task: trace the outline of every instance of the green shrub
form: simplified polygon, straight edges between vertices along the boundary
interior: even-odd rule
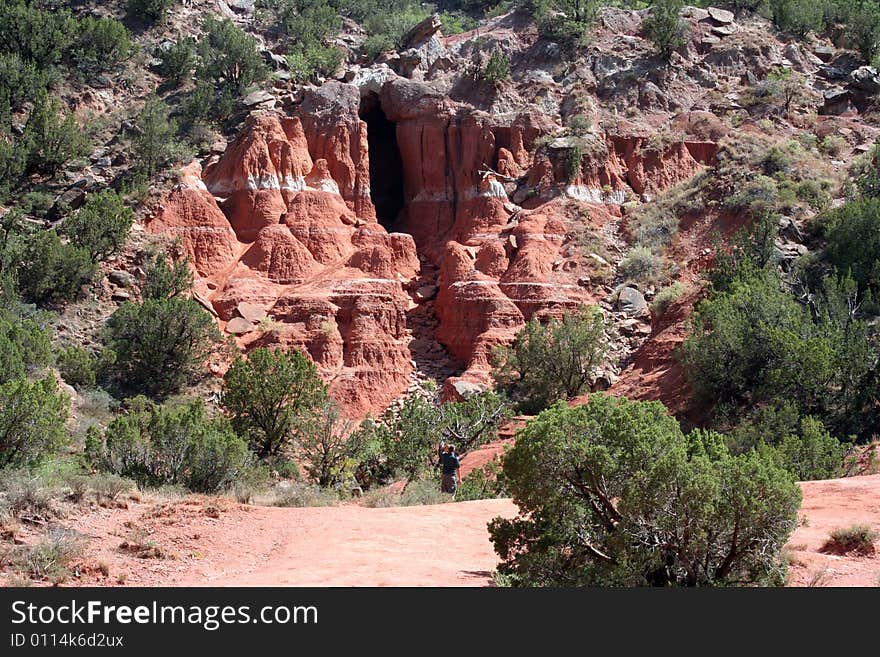
[[[73,300],[78,296],[83,285],[92,281],[97,270],[96,264],[92,260],[88,251],[73,244],[62,242],[55,230],[43,230],[29,236],[24,242],[18,274],[19,291],[27,300],[42,305],[54,305]]]
[[[642,28],[645,35],[653,44],[658,53],[664,59],[668,61],[673,53],[687,43],[688,24],[678,15],[683,5],[682,0],[653,0],[651,7],[651,13],[643,22]]]
[[[334,46],[324,46],[319,43],[310,43],[305,46],[296,49],[287,56],[287,60],[291,73],[296,81],[300,82],[317,81],[318,76],[326,76],[334,74],[344,59],[343,51]]]
[[[500,347],[493,356],[493,377],[499,389],[508,395],[522,413],[534,413],[561,399],[570,399],[585,391],[595,368],[602,363],[606,350],[604,343],[604,322],[598,307],[582,308],[578,313],[565,315],[562,320],[552,320],[544,327],[533,317],[517,334],[509,347]]]
[[[200,63],[198,74],[201,79],[212,81],[216,87],[228,87],[234,94],[241,94],[250,86],[267,78],[268,71],[257,49],[257,42],[255,38],[245,33],[229,19],[219,20],[209,15],[205,20],[202,27],[204,35],[198,45]]]
[[[259,348],[252,351],[246,360],[238,356],[225,375],[221,403],[230,416],[236,432],[249,443],[252,450],[261,458],[281,455],[298,435],[298,424],[306,415],[324,404],[327,397],[326,385],[319,378],[316,366],[307,356],[298,351],[288,352]]]
[[[175,0],[129,0],[126,4],[126,11],[129,16],[148,23],[153,23],[162,19],[170,8],[175,5]]]
[[[661,288],[656,294],[652,303],[652,309],[656,317],[661,317],[666,313],[670,306],[676,302],[684,295],[686,288],[682,283],[676,281],[668,286]]]
[[[93,261],[102,261],[118,253],[124,245],[134,220],[134,213],[113,190],[106,190],[89,196],[83,206],[74,214],[63,222],[63,230],[72,244],[86,250]]]
[[[161,60],[159,71],[160,75],[177,87],[190,77],[196,64],[196,40],[191,37],[182,37],[167,48],[157,53]]]
[[[503,475],[499,461],[495,459],[481,468],[473,470],[464,478],[458,487],[455,496],[455,501],[464,501],[508,497],[509,494],[504,485]]]
[[[95,18],[88,15],[78,19],[77,36],[69,52],[71,58],[80,72],[88,75],[93,74],[112,68],[128,57],[132,49],[132,45],[128,31],[120,22],[109,18]]]
[[[597,394],[585,405],[569,408],[563,402],[543,412],[518,433],[516,443],[503,458],[503,476],[521,515],[514,519],[497,518],[490,523],[490,535],[501,561],[498,570],[508,584],[523,586],[728,586],[784,583],[784,562],[779,553],[795,527],[802,494],[790,476],[771,459],[755,452],[734,457],[728,454],[720,436],[704,431],[685,436],[677,423],[659,402],[636,402]]]
[[[786,436],[777,448],[780,465],[801,481],[820,479],[829,479],[841,476],[843,472],[844,460],[847,449],[834,437],[829,434],[820,420],[812,417],[808,417],[801,420],[799,433]]]
[[[168,299],[184,295],[192,289],[193,277],[189,259],[172,260],[164,253],[155,253],[150,255],[144,265],[145,271],[145,280],[141,289],[143,299]]]
[[[364,53],[368,60],[373,60],[381,54],[390,51],[394,49],[394,41],[387,35],[379,34],[369,36],[364,40],[363,47]]]
[[[592,125],[590,120],[585,114],[575,114],[569,119],[568,124],[569,129],[577,136],[582,136],[590,131]]]
[[[782,289],[776,277],[769,273],[757,272],[747,277],[734,279],[728,291],[716,294],[700,304],[695,311],[693,331],[680,347],[680,357],[696,393],[701,397],[732,404],[788,395],[809,405],[817,403],[823,397],[822,382],[832,375],[834,365],[829,343],[814,324],[808,310]]]
[[[74,115],[69,112],[63,119],[60,115],[60,102],[57,97],[49,96],[44,93],[37,100],[28,117],[22,141],[27,154],[27,171],[53,175],[72,159],[86,155],[91,151],[90,140],[77,124]]]
[[[835,157],[839,157],[844,153],[848,146],[848,142],[842,137],[833,134],[825,136],[819,144],[819,150],[828,155]]]
[[[870,290],[875,293],[880,292],[880,199],[868,198],[853,200],[828,214],[825,230],[827,240],[826,253],[827,258],[838,271],[851,273],[861,290]]]
[[[193,299],[181,297],[163,299],[145,299],[141,305],[126,301],[107,321],[104,332],[104,345],[115,354],[115,361],[107,367],[111,378],[123,392],[147,395],[156,399],[162,399],[177,392],[185,385],[192,383],[202,373],[205,361],[221,337],[212,317]]]
[[[22,379],[29,375],[36,369],[48,365],[52,359],[52,349],[50,337],[45,329],[35,319],[18,316],[4,308],[0,308],[0,384],[17,379]]]
[[[488,391],[472,395],[463,401],[443,403],[439,406],[428,401],[420,394],[409,395],[398,409],[390,409],[382,416],[382,423],[373,427],[375,439],[380,446],[380,452],[390,470],[409,480],[415,480],[424,473],[431,471],[439,462],[438,444],[442,442],[455,445],[457,453],[462,454],[496,438],[499,426],[511,415],[508,407],[498,395]],[[361,445],[367,445],[371,439],[360,437]]]
[[[661,257],[652,252],[651,249],[641,246],[635,246],[627,255],[620,264],[619,269],[620,274],[628,281],[647,282],[655,281],[661,274],[663,262]]]
[[[70,567],[75,560],[81,557],[88,541],[83,535],[70,529],[54,528],[35,545],[21,545],[14,548],[4,557],[4,561],[16,572],[32,579],[49,581],[54,584],[62,583],[72,575]]]
[[[16,52],[0,53],[0,104],[5,103],[7,115],[11,110],[21,110],[25,103],[34,102],[50,84],[55,76],[52,70],[44,70],[31,60],[24,59]],[[0,128],[8,121],[9,117],[0,116]]]
[[[801,38],[811,31],[819,33],[824,26],[824,3],[813,0],[769,0],[770,9],[774,24],[781,30]]]
[[[858,555],[867,556],[875,553],[874,541],[878,538],[878,532],[868,525],[853,525],[848,528],[840,528],[833,530],[829,538],[823,546],[822,551],[837,554],[847,554],[854,553]]]
[[[0,467],[31,465],[53,452],[62,444],[66,436],[64,425],[68,414],[69,400],[59,389],[52,375],[32,382],[23,379],[13,380],[0,384]]]
[[[315,409],[302,413],[303,417],[297,421],[298,445],[298,455],[305,463],[305,470],[310,480],[322,487],[341,485],[353,482],[355,478],[355,471],[360,457],[361,445],[358,438],[363,435],[353,431],[354,423],[345,419],[341,414],[339,407],[332,400],[327,400]]]
[[[587,44],[587,35],[601,3],[596,0],[519,0],[516,4],[534,14],[538,30],[541,37],[557,43],[570,53]]]
[[[370,37],[378,37],[382,42],[391,44],[391,49],[404,47],[402,41],[407,32],[428,16],[429,12],[418,3],[413,0],[393,0],[390,4],[375,3],[374,7],[365,2],[362,13],[362,25]]]
[[[57,358],[58,369],[64,381],[78,389],[86,389],[95,387],[96,375],[92,355],[86,350],[78,346],[73,346],[59,351]]]
[[[135,132],[132,142],[132,148],[137,159],[139,168],[148,176],[152,176],[159,171],[175,157],[178,147],[175,137],[177,129],[175,122],[169,118],[169,110],[166,104],[156,96],[150,96],[135,120]]]
[[[92,457],[102,468],[110,472],[134,480],[141,486],[182,485],[195,492],[212,493],[229,487],[250,466],[251,456],[245,443],[235,435],[224,418],[211,419],[207,417],[203,403],[200,399],[177,405],[155,406],[141,398],[133,400],[131,411],[111,421],[105,433],[102,444],[90,446]]]
[[[494,50],[490,56],[481,74],[481,78],[487,83],[493,85],[497,85],[502,82],[510,79],[511,73],[509,56],[499,50]]]

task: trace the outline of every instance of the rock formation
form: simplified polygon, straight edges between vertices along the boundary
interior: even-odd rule
[[[493,115],[439,93],[432,87],[380,68],[347,83],[330,82],[304,92],[301,101],[287,113],[255,112],[222,155],[189,167],[147,226],[150,231],[181,237],[196,272],[198,295],[209,300],[221,322],[245,350],[260,345],[305,350],[318,365],[336,397],[353,417],[378,412],[407,390],[417,363],[412,347],[414,309],[422,302],[436,314],[435,331],[426,338],[439,341],[460,370],[445,383],[450,397],[457,381],[488,382],[492,349],[509,341],[528,318],[558,316],[606,294],[586,282],[574,243],[585,226],[599,229],[620,217],[620,206],[630,199],[645,199],[691,176],[715,156],[714,134],[657,143],[622,122],[614,130],[598,127],[577,135],[564,135],[553,118],[534,108],[507,115]],[[266,315],[260,322],[240,316],[242,303]],[[382,142],[375,142],[371,185],[371,130],[385,130]],[[437,272],[436,279],[420,275],[423,271]]]

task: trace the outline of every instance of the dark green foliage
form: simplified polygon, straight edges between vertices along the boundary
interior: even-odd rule
[[[68,413],[69,399],[60,392],[53,376],[49,375],[42,379],[31,382],[25,379],[8,380],[0,385],[0,467],[32,465],[48,454],[56,450],[62,443],[66,434],[64,426]]]
[[[107,321],[104,334],[104,344],[115,356],[115,361],[109,367],[109,374],[117,386],[126,393],[142,393],[156,399],[162,399],[179,391],[183,386],[194,382],[203,371],[205,360],[221,338],[212,317],[194,300],[180,296],[169,298],[147,298],[140,304],[125,302]]]
[[[736,233],[727,248],[717,235],[715,239],[715,259],[713,267],[708,276],[714,291],[727,291],[735,280],[765,270],[773,263],[774,243],[778,230],[778,217],[774,214],[765,211],[752,224]]]
[[[231,89],[224,87],[218,90],[211,82],[199,80],[193,90],[182,102],[180,108],[180,114],[185,125],[190,126],[203,122],[226,120],[235,108],[235,97]]]
[[[164,78],[176,86],[180,85],[190,77],[196,64],[196,41],[191,37],[181,37],[173,44],[157,53],[161,60],[159,72]]]
[[[76,35],[76,21],[67,10],[42,11],[33,3],[22,0],[8,0],[0,5],[0,52],[13,52],[19,54],[22,60],[33,62],[41,70],[59,64]]]
[[[86,155],[91,151],[90,140],[80,128],[70,111],[62,118],[60,100],[42,93],[37,99],[34,107],[28,117],[22,142],[27,154],[27,171],[51,174],[55,173],[72,159]]]
[[[863,197],[870,198],[876,198],[880,197],[880,143],[876,143],[871,151],[863,161],[861,173],[857,180],[857,187],[859,192]]]
[[[326,402],[327,394],[326,386],[319,378],[316,366],[307,356],[298,351],[288,352],[259,348],[251,352],[246,359],[238,357],[225,375],[221,404],[229,414],[235,431],[247,440],[252,450],[261,458],[279,456],[298,437],[298,424],[307,414],[320,407]]]
[[[142,486],[156,486],[164,484],[180,484],[195,492],[212,493],[227,488],[247,470],[251,463],[251,456],[244,441],[237,437],[224,418],[208,419],[202,400],[196,400],[176,405],[156,406],[139,397],[131,402],[131,411],[114,419],[108,427],[102,440],[93,434],[87,452],[94,465],[110,472],[132,479]]]
[[[846,446],[829,434],[820,420],[808,416],[801,421],[798,433],[788,434],[776,448],[779,464],[799,480],[829,479],[841,476],[843,472],[844,458],[847,452]]]
[[[301,82],[316,81],[318,76],[327,76],[332,74],[338,69],[344,58],[343,50],[333,46],[326,47],[318,43],[310,43],[294,50],[287,57],[289,68],[296,81]]]
[[[779,584],[784,581],[784,563],[779,553],[796,525],[801,493],[787,472],[759,451],[731,457],[717,433],[699,432],[686,436],[661,404],[593,395],[588,404],[572,408],[559,404],[545,411],[518,433],[516,443],[503,459],[504,481],[521,513],[513,520],[497,518],[490,525],[491,538],[502,561],[498,570],[508,583],[521,586],[671,586]]]
[[[654,45],[661,57],[668,61],[673,53],[686,44],[687,40],[688,27],[684,20],[680,18],[679,13],[683,5],[682,0],[655,0],[651,6],[651,13],[643,22],[643,31],[645,35]]]
[[[5,308],[0,308],[0,384],[6,383],[12,380],[24,378],[36,369],[48,365],[51,361],[52,355],[50,338],[45,329],[34,319],[19,316]]]
[[[40,305],[54,305],[73,300],[78,296],[82,286],[94,278],[97,268],[85,249],[62,241],[54,230],[43,230],[28,236],[23,240],[20,263],[17,274],[18,288],[22,296],[27,300]]]
[[[820,419],[812,416],[802,417],[796,405],[788,401],[783,401],[776,406],[764,406],[759,408],[735,428],[728,437],[727,442],[732,454],[746,453],[754,449],[764,450],[797,479],[802,481],[809,480],[834,478],[842,475],[847,447],[829,433]]]
[[[586,44],[586,36],[598,10],[602,4],[596,0],[519,0],[518,6],[532,14],[535,18],[539,33],[542,37],[558,43],[570,53]]]
[[[142,21],[149,23],[153,23],[162,19],[170,8],[175,4],[175,0],[128,0],[126,7],[126,11],[128,15]]]
[[[835,268],[843,272],[850,272],[862,291],[869,290],[875,294],[880,293],[880,198],[866,198],[851,201],[830,213],[824,228],[827,239],[826,255]]]
[[[499,348],[494,356],[492,375],[498,387],[516,403],[521,412],[534,413],[561,399],[571,399],[585,391],[595,368],[601,364],[605,354],[603,317],[597,307],[582,308],[578,313],[565,315],[562,320],[551,320],[545,327],[534,317],[517,334],[511,346]]]
[[[398,410],[386,412],[380,425],[374,427],[375,436],[381,446],[381,451],[390,470],[411,480],[438,464],[438,446],[440,442],[454,444],[457,453],[463,454],[495,438],[499,427],[510,415],[509,409],[500,397],[491,391],[472,395],[460,402],[448,402],[438,406],[428,401],[421,395],[410,395]]]
[[[286,35],[295,43],[305,44],[314,41],[321,42],[327,37],[337,32],[341,24],[340,16],[334,7],[335,3],[318,0],[282,0],[279,4],[279,18],[281,26]]]
[[[774,24],[781,30],[801,38],[809,32],[819,32],[824,27],[825,9],[822,2],[814,0],[769,0],[770,10]]]
[[[203,25],[204,36],[199,43],[198,49],[201,62],[198,73],[201,78],[211,81],[217,86],[229,87],[235,94],[240,94],[253,84],[267,78],[269,72],[257,50],[257,41],[236,26],[229,19],[219,20],[209,15]]]
[[[310,480],[321,487],[336,486],[351,484],[355,481],[355,475],[364,447],[362,440],[366,435],[361,432],[353,432],[354,424],[342,417],[339,407],[331,400],[327,399],[315,408],[304,411],[296,423],[298,456],[305,462],[305,470]]]
[[[175,136],[177,129],[174,121],[169,118],[169,110],[166,104],[156,96],[150,96],[135,121],[135,134],[132,140],[132,147],[137,160],[139,169],[150,177],[160,170],[173,158],[176,148]]]
[[[102,261],[119,252],[124,245],[134,220],[134,213],[113,190],[106,190],[95,194],[89,195],[84,205],[74,214],[64,221],[63,230],[72,244],[86,250],[94,262]]]
[[[472,500],[508,497],[509,493],[504,484],[504,479],[499,460],[495,459],[481,468],[473,470],[464,477],[456,492],[455,500],[460,502]]]
[[[499,50],[494,50],[491,55],[481,75],[482,79],[489,84],[496,85],[509,79],[511,74],[510,67],[510,59],[506,54]]]
[[[128,57],[132,47],[128,32],[122,24],[115,20],[107,18],[94,18],[89,15],[79,19],[76,38],[70,49],[69,54],[78,70],[84,74],[94,74],[111,68]]]
[[[367,48],[368,52],[377,48],[375,44],[381,43],[385,46],[382,50],[397,49],[404,47],[403,39],[410,30],[429,15],[429,11],[413,0],[390,0],[384,3],[376,0],[364,2],[357,13],[353,14],[362,16],[363,25],[373,43]]]
[[[166,299],[179,296],[191,290],[193,281],[193,276],[188,257],[181,260],[172,260],[164,254],[160,253],[151,255],[145,264],[145,280],[141,290],[142,298],[147,299]]]
[[[52,79],[51,71],[40,69],[37,64],[30,60],[24,59],[16,52],[0,54],[0,128],[4,127],[10,117],[1,115],[4,109],[7,113],[11,110],[20,110],[24,104],[37,98],[43,90],[48,87]]]
[[[748,276],[734,279],[728,291],[717,293],[699,305],[694,314],[694,326],[692,334],[681,346],[680,356],[696,393],[706,398],[733,405],[788,395],[806,409],[820,404],[825,388],[834,375],[834,351],[826,336],[813,321],[808,309],[782,290],[776,277],[770,273],[757,271]]]
[[[57,366],[64,381],[78,389],[88,389],[95,387],[96,377],[95,366],[92,355],[86,350],[78,346],[73,346],[59,351],[57,357]]]

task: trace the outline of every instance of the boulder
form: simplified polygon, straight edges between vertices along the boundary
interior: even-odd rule
[[[463,380],[457,380],[452,383],[451,386],[454,397],[456,401],[463,401],[475,395],[481,394],[489,388],[484,384]]]
[[[255,325],[248,320],[242,317],[236,317],[229,321],[226,326],[226,331],[231,334],[238,335],[249,333],[255,329]]]
[[[616,305],[619,312],[622,312],[630,316],[635,317],[645,314],[648,310],[648,305],[643,294],[633,287],[625,286],[618,292]]]
[[[439,288],[435,285],[426,285],[418,288],[415,293],[415,299],[417,303],[423,303],[436,297]]]
[[[880,78],[876,69],[870,66],[861,66],[850,73],[850,85],[854,88],[872,95],[880,93]]]
[[[113,270],[108,275],[108,280],[115,285],[122,287],[130,287],[134,282],[134,276],[126,270]]]
[[[442,23],[439,15],[432,14],[420,22],[408,31],[401,40],[404,49],[414,47],[422,44],[436,34],[441,29]]]
[[[237,310],[241,316],[243,318],[252,323],[258,323],[267,317],[267,312],[261,307],[243,300],[237,306]]]
[[[718,25],[729,25],[735,21],[735,15],[730,11],[713,7],[708,7],[707,10],[709,18],[711,21]]]

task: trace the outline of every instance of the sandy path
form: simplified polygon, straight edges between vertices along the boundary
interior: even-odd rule
[[[372,509],[354,506],[278,509],[274,515],[282,536],[279,547],[261,563],[240,570],[226,566],[220,570],[207,565],[179,581],[179,585],[244,586],[477,586],[490,584],[497,559],[492,549],[486,525],[495,515],[514,516],[515,508],[509,500],[487,500],[432,506]]]
[[[807,522],[798,527],[789,541],[788,546],[792,556],[790,574],[790,584],[797,586],[813,585],[818,586],[880,586],[880,541],[875,542],[878,552],[869,557],[841,556],[821,553],[820,549],[834,529],[857,524],[867,524],[880,533],[880,474],[839,479],[805,482],[801,484],[805,498],[799,515]]]
[[[64,522],[89,537],[88,556],[68,585],[198,586],[487,586],[497,562],[485,525],[495,516],[514,517],[516,509],[510,500],[486,500],[431,506],[372,508],[348,505],[334,507],[288,508],[245,506],[228,499],[192,496],[177,500],[144,499],[124,509],[89,508]],[[825,555],[820,549],[832,530],[861,522],[880,531],[880,474],[853,478],[803,483],[804,501],[800,514],[802,520],[787,546],[791,563],[790,586],[880,586],[880,540],[877,554],[868,557]],[[162,558],[144,558],[120,546],[134,538],[161,549]]]

